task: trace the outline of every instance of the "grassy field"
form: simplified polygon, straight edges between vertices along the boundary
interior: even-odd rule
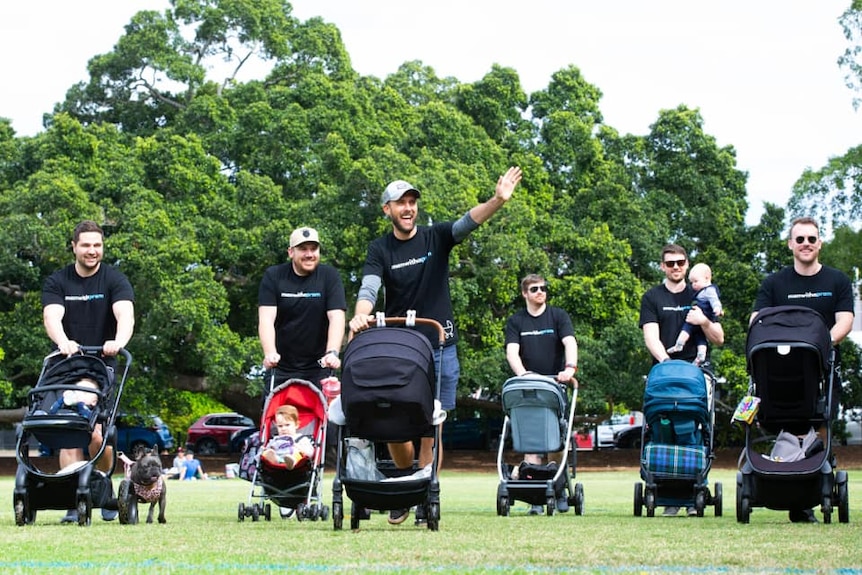
[[[633,488],[639,473],[633,471],[579,472],[577,479],[585,488],[585,515],[528,516],[526,503],[516,502],[509,518],[495,515],[496,475],[488,473],[443,472],[440,531],[432,532],[409,523],[391,527],[383,514],[375,513],[359,532],[350,532],[348,516],[343,531],[333,532],[332,522],[281,520],[275,512],[272,522],[237,521],[238,503],[248,503],[249,483],[238,479],[169,483],[167,525],[120,525],[95,519],[90,528],[59,524],[62,511],[38,511],[35,525],[15,527],[12,506],[13,478],[0,478],[0,491],[7,493],[7,504],[0,509],[0,572],[7,573],[205,573],[271,572],[384,573],[691,573],[811,573],[862,574],[862,470],[850,470],[850,523],[825,525],[789,524],[785,513],[755,508],[748,526],[735,521],[735,472],[714,468],[710,480],[724,483],[724,517],[717,518],[709,507],[705,517],[633,517]],[[331,501],[331,473],[323,482],[325,502]]]

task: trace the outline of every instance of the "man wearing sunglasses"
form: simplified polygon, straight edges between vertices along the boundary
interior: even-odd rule
[[[841,364],[837,346],[851,332],[854,315],[854,303],[851,283],[849,277],[841,271],[819,263],[819,254],[822,244],[819,234],[819,224],[811,217],[801,217],[792,221],[787,244],[793,255],[793,265],[787,266],[765,278],[759,287],[750,320],[753,321],[759,310],[768,307],[787,305],[799,305],[811,308],[820,313],[830,331],[832,342],[836,347],[835,364]],[[818,522],[811,509],[795,509],[789,511],[790,522]],[[840,397],[840,386],[833,388],[832,403],[836,408]]]
[[[575,378],[578,360],[578,350],[571,319],[566,311],[558,307],[547,305],[548,290],[546,280],[541,275],[529,274],[521,282],[521,294],[527,306],[510,317],[505,326],[505,346],[507,362],[515,375],[520,376],[530,372],[555,378],[558,382],[577,385]],[[524,464],[541,465],[543,454],[524,454]],[[569,508],[564,492],[556,497],[557,511],[567,512]],[[549,462],[553,460],[557,465],[565,465],[565,452],[548,454]],[[543,514],[542,505],[533,505],[529,514]]]
[[[686,323],[700,326],[708,341],[714,345],[723,345],[724,333],[721,324],[716,321],[710,321],[700,309],[691,305],[696,291],[685,281],[689,263],[685,249],[678,245],[668,244],[662,250],[661,268],[665,275],[665,280],[645,293],[641,301],[639,325],[643,331],[645,345],[652,356],[655,364],[672,358],[693,362],[697,355],[697,349],[691,338],[681,351],[670,354],[666,350],[675,346],[677,335]]]
[[[663,247],[661,255],[661,268],[665,275],[665,280],[645,293],[641,301],[639,324],[643,331],[645,345],[652,356],[655,364],[672,358],[692,362],[697,359],[697,346],[691,337],[680,351],[669,354],[668,349],[675,345],[677,335],[686,323],[699,326],[709,343],[721,346],[725,340],[722,325],[716,321],[712,321],[697,307],[692,305],[696,291],[686,281],[688,266],[687,254],[684,248],[675,244],[668,244]],[[667,516],[675,516],[680,508],[675,506],[666,506],[663,514]],[[687,512],[689,516],[696,515],[695,507],[688,507]]]

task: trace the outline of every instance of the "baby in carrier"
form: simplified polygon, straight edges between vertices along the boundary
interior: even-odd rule
[[[304,460],[312,456],[314,452],[313,445],[309,436],[298,434],[299,416],[297,408],[292,405],[282,405],[276,412],[274,419],[278,434],[271,438],[261,454],[261,458],[272,464],[283,464],[288,469],[294,469]]]
[[[719,291],[716,285],[712,283],[712,275],[711,268],[702,262],[693,266],[689,273],[689,280],[693,289],[696,290],[693,306],[698,307],[711,322],[724,314]],[[667,349],[668,354],[680,353],[689,339],[693,337],[697,350],[695,365],[705,364],[707,351],[707,339],[700,326],[685,323],[677,338],[675,345]]]

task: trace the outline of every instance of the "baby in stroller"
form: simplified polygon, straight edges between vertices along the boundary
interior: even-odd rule
[[[269,441],[261,455],[261,458],[272,464],[282,464],[289,470],[300,464],[303,460],[312,456],[314,452],[314,447],[308,435],[301,435],[297,433],[299,422],[299,414],[297,408],[292,405],[281,405],[275,413],[275,424],[278,434]]]

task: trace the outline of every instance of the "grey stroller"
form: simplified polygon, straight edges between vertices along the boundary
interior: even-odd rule
[[[503,384],[502,397],[503,410],[505,415],[498,448],[497,464],[499,480],[497,492],[497,515],[508,517],[512,501],[518,500],[533,505],[547,505],[546,513],[549,517],[555,513],[558,494],[565,494],[568,504],[574,507],[576,515],[583,515],[584,495],[582,483],[572,483],[576,472],[576,451],[570,449],[577,394],[577,388],[573,390],[571,399],[567,398],[566,388],[549,377],[535,374],[527,374],[509,379]],[[503,462],[507,439],[511,435],[513,450],[518,453],[543,453],[563,451],[566,455],[563,464],[558,466],[555,462],[545,465],[521,465],[517,479],[512,476],[512,468]]]

